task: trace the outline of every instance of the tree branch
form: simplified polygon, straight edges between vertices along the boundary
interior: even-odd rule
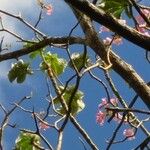
[[[110,60],[112,64],[112,68],[129,84],[129,86],[133,88],[135,92],[139,95],[148,108],[150,109],[150,88],[144,81],[136,72],[131,65],[128,64],[124,61],[111,50],[110,53]],[[108,63],[107,53],[108,49],[104,44],[103,45],[102,39],[99,38],[93,26],[90,18],[85,15],[82,16],[83,19],[80,21],[81,25],[82,28],[86,36],[88,44],[95,52],[101,59]],[[78,15],[82,15],[81,13],[77,12],[76,16],[78,17]]]
[[[149,51],[150,51],[150,37],[146,36],[145,36],[134,29],[128,26],[120,24],[116,19],[109,14],[104,12],[104,11],[98,8],[91,3],[85,0],[84,1],[78,0],[64,0],[69,4],[70,4],[75,8],[88,16],[93,20],[105,26],[114,32],[123,37],[127,40]]]
[[[68,40],[70,45],[73,44],[84,44],[86,43],[85,40],[79,37],[68,37],[70,38],[66,37],[51,37],[46,39],[45,39],[37,43],[32,46],[27,48],[23,48],[9,53],[7,53],[0,55],[0,62],[5,60],[18,58],[19,57],[30,53],[39,49],[47,46],[53,44],[60,44],[64,45],[68,44]]]

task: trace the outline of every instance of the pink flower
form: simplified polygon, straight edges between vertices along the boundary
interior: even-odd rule
[[[118,99],[116,98],[111,98],[110,101],[114,106],[117,106],[118,102]]]
[[[106,98],[102,98],[102,102],[99,104],[98,108],[101,109],[102,107],[107,105],[108,103]]]
[[[108,107],[109,105],[109,103],[107,99],[106,98],[102,98],[102,100],[100,101],[102,101],[98,106],[99,110],[100,109],[103,107]],[[112,98],[111,97],[110,102],[113,106],[117,106],[118,102],[118,99],[116,98]]]
[[[47,122],[40,122],[39,125],[39,129],[43,129],[45,132],[49,127],[49,126]]]
[[[105,110],[106,106],[108,108],[110,105],[117,106],[118,102],[118,99],[116,98],[112,98],[111,97],[110,102],[105,98],[102,98],[102,100],[98,107],[99,109],[98,113],[96,115],[96,122],[100,124],[101,125],[103,125],[105,121],[107,115],[108,116],[112,116],[113,112],[111,111],[107,111]],[[116,113],[114,117],[114,120],[118,122],[120,122],[121,118],[122,120],[122,115],[118,113]],[[101,108],[102,110],[104,106],[104,111],[100,111]]]
[[[135,130],[132,128],[127,128],[129,129],[125,129],[123,133],[124,136],[130,140],[131,140],[135,139],[134,132],[135,134]]]
[[[145,22],[143,18],[139,15],[135,17],[139,25],[144,24],[145,24]],[[150,16],[150,10],[144,9],[143,8],[142,12],[148,19]]]
[[[145,16],[149,18],[150,16],[150,10],[146,9],[143,9],[142,11]]]
[[[113,42],[111,38],[107,37],[105,37],[107,38],[103,40],[104,44],[106,45],[110,45],[111,42],[116,45],[118,45],[122,44],[122,38],[120,36],[116,36],[113,40]]]
[[[150,37],[150,33],[148,32],[144,32],[144,35],[148,36],[149,37]]]
[[[50,5],[45,5],[44,8],[46,9],[47,13],[47,15],[51,15],[53,11],[53,9],[52,5],[48,4]]]
[[[115,122],[120,123],[122,119],[123,116],[119,113],[115,113],[115,115],[113,119],[115,120],[113,121],[117,121]],[[126,122],[125,120],[124,122]]]
[[[110,32],[110,29],[106,28],[108,27],[102,26],[101,26],[99,30],[99,33],[106,32]],[[120,19],[118,19],[118,22],[123,25],[126,25],[126,20]]]
[[[120,19],[118,19],[118,22],[123,25],[126,25],[126,20]]]
[[[105,32],[109,32],[110,30],[104,26],[101,26],[99,32],[100,33]]]
[[[99,111],[96,116],[96,122],[98,123],[102,126],[104,124],[106,116],[106,113],[105,113],[101,111]]]
[[[147,36],[150,36],[150,34],[145,28],[143,25],[139,25],[137,28],[138,31],[143,34]]]
[[[120,36],[116,36],[113,41],[113,44],[119,45],[122,44],[122,38]]]
[[[109,45],[111,43],[112,39],[108,37],[105,38],[107,39],[103,39],[103,41],[105,45]]]
[[[139,15],[140,16],[136,16],[135,18],[138,23],[139,24],[143,24],[144,22],[143,18]]]

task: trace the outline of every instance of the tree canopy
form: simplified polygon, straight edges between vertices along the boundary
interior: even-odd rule
[[[1,75],[0,88],[1,92],[0,111],[1,118],[0,129],[0,149],[29,150],[37,150],[86,149],[100,150],[119,149],[124,146],[128,149],[150,149],[149,117],[150,111],[150,86],[149,77],[150,73],[149,69],[150,59],[149,53],[150,49],[150,2],[147,0],[101,0],[55,0],[48,1],[40,0],[25,2],[16,0],[15,4],[19,4],[14,11],[6,1],[6,7],[0,7],[0,61]],[[3,5],[5,0],[1,0]],[[25,9],[21,8],[23,5]]]

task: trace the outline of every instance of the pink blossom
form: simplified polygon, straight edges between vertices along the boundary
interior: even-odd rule
[[[111,43],[112,39],[108,37],[105,38],[107,39],[103,39],[103,41],[105,45],[109,45]]]
[[[110,101],[114,106],[117,106],[118,102],[118,99],[116,98],[111,98]]]
[[[123,133],[124,136],[130,140],[136,139],[135,138],[134,134],[135,132],[133,128],[127,128],[129,129],[125,129]]]
[[[101,109],[102,107],[107,105],[108,103],[106,98],[102,98],[102,102],[99,104],[98,108]]]
[[[53,11],[53,9],[52,5],[48,4],[50,5],[45,5],[44,8],[46,9],[47,13],[47,15],[51,15]]]
[[[143,24],[144,22],[143,18],[139,15],[135,17],[137,22],[139,23],[137,24]]]
[[[135,17],[139,25],[141,24],[145,24],[145,22],[143,18],[142,19],[141,15],[139,15]],[[150,16],[150,10],[147,9],[143,9],[142,12],[148,19]]]
[[[39,125],[39,129],[43,129],[45,132],[49,127],[49,126],[47,122],[40,122]]]
[[[150,33],[148,32],[144,32],[144,35],[148,36],[149,37],[150,37]]]
[[[122,39],[119,35],[119,38],[118,36],[114,38],[113,43],[114,44],[118,45],[122,44]]]
[[[99,111],[96,116],[96,122],[98,123],[102,126],[104,124],[106,116],[106,113],[105,113],[101,111]]]
[[[141,16],[140,15],[136,17],[136,19],[138,23],[137,30],[141,33],[147,36],[150,36],[150,33],[148,32],[146,28],[147,26],[146,22],[145,22]],[[144,13],[146,17],[150,17],[150,11],[146,10],[145,8],[143,11],[143,13]]]
[[[120,19],[118,19],[118,22],[123,25],[126,25],[126,20]]]
[[[97,114],[96,115],[96,122],[100,124],[101,125],[103,125],[107,115],[111,116],[112,115],[112,111],[106,111],[105,109],[103,112],[99,110]],[[109,105],[117,106],[118,102],[118,99],[116,98],[112,98],[111,97],[110,102],[105,98],[102,98],[101,102],[98,107],[100,109],[102,109],[104,106],[104,109],[107,107],[111,106]],[[118,122],[120,122],[122,118],[122,115],[118,113],[116,113],[114,117],[114,120]]]
[[[109,32],[110,31],[107,27],[103,26],[101,26],[99,32],[100,33],[105,32]]]
[[[100,101],[102,101],[98,106],[99,110],[100,109],[103,107],[108,107],[109,105],[109,103],[107,99],[106,98],[102,98],[102,100]],[[117,106],[118,102],[118,99],[116,98],[112,98],[111,97],[110,102],[113,106]]]
[[[138,31],[143,34],[147,36],[150,36],[150,33],[145,29],[143,25],[139,25],[137,28]]]
[[[110,29],[106,28],[108,27],[102,26],[101,26],[99,30],[99,33],[106,32],[110,32]],[[118,19],[118,22],[123,25],[126,25],[126,20],[120,19]]]
[[[120,113],[115,113],[115,115],[113,119],[115,120],[113,121],[117,121],[115,122],[120,123],[123,117]],[[124,122],[125,122],[125,121],[124,120]]]
[[[103,40],[104,44],[106,45],[110,45],[111,42],[116,45],[118,45],[122,44],[122,38],[120,36],[116,36],[113,40],[113,42],[111,38],[107,37],[105,37],[107,38]]]
[[[142,11],[145,16],[149,18],[150,16],[150,10],[146,9],[143,9]]]

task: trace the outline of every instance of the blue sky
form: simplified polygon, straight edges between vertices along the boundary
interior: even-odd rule
[[[23,103],[23,107],[30,109],[32,109],[34,105],[37,112],[43,111],[47,104],[45,99],[47,92],[45,77],[42,72],[35,72],[33,76],[28,76],[26,80],[23,84],[11,83],[8,81],[7,74],[11,66],[11,62],[15,62],[15,60],[5,61],[0,63],[0,101],[7,109],[12,107],[10,103],[12,103],[26,95],[29,95],[32,90],[34,96],[30,102]],[[102,150],[106,148],[106,144],[105,140],[111,137],[113,129],[118,125],[113,120],[110,124],[106,122],[104,126],[100,126],[96,124],[95,117],[97,110],[98,105],[103,97],[106,97],[106,94],[102,86],[95,81],[91,80],[90,75],[85,75],[80,84],[80,89],[85,92],[85,96],[84,100],[86,105],[85,109],[80,113],[77,117],[83,128],[88,132],[90,136],[97,145]],[[45,33],[49,36],[61,36],[68,35],[71,29],[77,22],[75,18],[67,5],[61,0],[49,0],[47,2],[52,4],[54,9],[53,13],[50,17],[44,14],[44,18],[39,27],[40,30]],[[149,65],[144,58],[145,58],[144,51],[138,47],[124,40],[124,44],[118,47],[114,46],[115,52],[121,56],[124,60],[132,64],[136,71],[142,76],[145,81],[149,81],[150,72],[149,69]],[[8,0],[0,0],[0,9],[9,11],[16,14],[21,13],[24,18],[31,23],[35,23],[37,19],[39,12],[39,8],[36,4],[36,0],[13,0],[13,4]],[[10,123],[17,123],[18,128],[13,130],[11,128],[7,128],[4,137],[4,145],[6,150],[12,149],[12,147],[19,132],[19,128],[34,129],[33,122],[30,115],[18,110],[11,116]],[[83,138],[82,137],[70,122],[65,129],[63,145],[63,150],[68,150],[70,149],[75,150],[84,149],[80,141],[79,142],[79,137]],[[23,24],[9,17],[3,16],[4,20],[5,26],[25,38],[29,38],[31,39],[33,35],[30,30],[26,28]],[[111,71],[110,73],[120,93],[129,103],[134,95],[133,90],[129,88],[127,84],[115,72]],[[143,133],[138,132],[135,140],[131,142],[127,141],[125,143],[114,145],[111,150],[121,149],[124,145],[125,149],[129,149],[133,148],[137,144],[141,142],[144,137]],[[17,40],[8,34],[4,34],[5,38],[4,40],[7,44],[11,43],[12,45],[11,50],[15,50],[20,48],[23,46],[19,43],[13,44]],[[52,130],[48,130],[47,132],[43,131],[43,132],[53,144],[56,142],[56,133]],[[94,70],[94,73],[101,79],[105,82],[103,71],[98,70]],[[63,55],[66,59],[66,55],[63,50],[59,49],[52,49],[52,53],[58,53],[62,57]],[[83,50],[83,47],[79,46],[70,46],[71,52]],[[66,81],[66,80],[73,72],[69,70],[64,76],[61,76],[62,81]],[[76,35],[82,35],[82,32],[78,27],[73,34]],[[118,135],[119,139],[123,138],[122,134],[124,127],[123,127]],[[90,56],[93,57],[94,53],[88,48]],[[33,68],[35,67],[38,62],[38,60],[34,62]],[[136,106],[144,108],[145,106],[141,104]],[[4,116],[0,111],[0,117]],[[29,60],[26,56],[23,58]],[[97,29],[99,26],[97,24]],[[90,148],[87,146],[88,150]]]

